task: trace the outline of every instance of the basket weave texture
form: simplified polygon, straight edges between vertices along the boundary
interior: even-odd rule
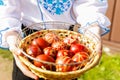
[[[23,50],[23,51],[30,45],[33,40],[33,39],[37,38],[42,37],[46,34],[50,32],[53,32],[58,35],[61,39],[66,37],[67,36],[71,35],[72,36],[74,37],[77,36],[80,42],[86,46],[90,51],[91,52],[90,57],[86,65],[81,69],[75,71],[65,72],[59,72],[47,70],[42,69],[35,66],[27,59],[30,57],[19,56],[20,60],[34,73],[40,77],[43,78],[50,80],[69,80],[80,77],[80,75],[81,75],[92,68],[97,65],[100,59],[101,55],[101,53],[98,53],[96,50],[96,49],[98,42],[94,39],[96,38],[91,38],[90,34],[91,35],[93,34],[89,33],[87,34],[89,35],[85,35],[72,31],[60,29],[50,29],[46,30],[42,30],[35,32],[30,35],[29,35],[22,40],[19,45],[19,48]]]

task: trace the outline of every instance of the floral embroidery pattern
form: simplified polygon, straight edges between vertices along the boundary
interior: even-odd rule
[[[49,12],[53,15],[55,14],[60,15],[62,14],[70,8],[71,4],[71,0],[40,0],[40,5],[41,3],[43,7]]]

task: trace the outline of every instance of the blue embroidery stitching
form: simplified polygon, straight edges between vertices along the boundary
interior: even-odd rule
[[[61,15],[62,14],[70,8],[71,4],[70,0],[40,0],[40,4],[42,4],[45,9],[49,11],[47,12],[50,12],[53,16],[54,14]]]
[[[97,21],[90,23],[89,21],[86,25],[86,27],[85,25],[83,29],[82,27],[78,29],[78,33],[79,31],[82,35],[84,32],[88,27],[90,25],[93,23],[97,23],[96,22],[100,25],[99,26],[103,32],[101,33],[101,37],[102,36],[108,33],[109,31],[110,33],[110,28],[105,27]]]
[[[0,30],[0,46],[2,43],[2,32],[8,30],[10,28],[6,28],[2,30]]]
[[[0,0],[0,1],[0,6],[5,4],[4,3],[2,0]]]

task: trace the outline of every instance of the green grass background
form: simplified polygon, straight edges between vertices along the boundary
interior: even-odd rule
[[[0,56],[6,59],[12,60],[13,58],[12,53],[8,50],[0,49]]]
[[[120,55],[111,56],[105,55],[107,54],[103,52],[102,57],[99,64],[97,66],[83,74],[79,79],[80,80],[120,80]]]
[[[109,56],[105,54],[107,53],[103,52],[100,62],[97,66],[90,70],[86,72],[81,76],[80,77],[78,80],[120,80],[120,55],[110,56]],[[13,59],[12,55],[8,50],[4,50],[0,49],[0,56],[1,56],[6,59],[12,60]]]

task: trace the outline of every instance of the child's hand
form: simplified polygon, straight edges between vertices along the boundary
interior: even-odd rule
[[[8,37],[7,36],[7,41],[9,45],[9,49],[12,53],[15,60],[17,66],[23,73],[25,75],[36,80],[38,80],[38,76],[37,76],[30,71],[25,64],[23,64],[20,60],[18,56],[20,56],[22,54],[16,45],[16,42],[18,44],[20,42],[21,38],[17,36],[19,35],[17,34],[13,35],[12,35]]]
[[[83,28],[80,28],[78,29],[78,32],[82,33],[83,35],[86,35],[89,36],[89,38],[93,39],[93,40],[95,39],[96,40],[97,45],[95,49],[96,49],[97,53],[99,53],[98,55],[101,56],[102,55],[102,41],[101,41],[101,30],[99,26],[97,23],[93,23],[93,24],[89,25],[86,27],[85,28],[83,27]],[[80,29],[83,29],[83,30],[80,30]],[[95,38],[93,39],[93,38]]]

